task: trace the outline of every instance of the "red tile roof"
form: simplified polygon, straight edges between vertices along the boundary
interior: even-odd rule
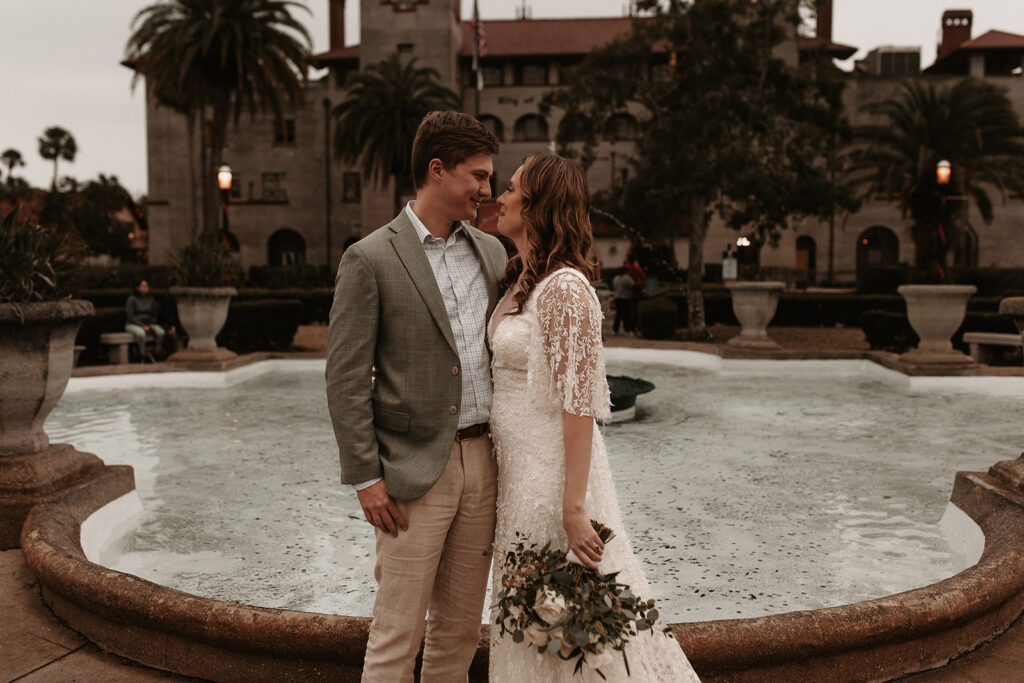
[[[801,51],[823,49],[833,57],[837,59],[843,60],[853,56],[857,52],[858,48],[851,46],[830,41],[823,40],[816,37],[812,38],[801,37],[798,44]]]
[[[483,21],[486,38],[486,56],[507,57],[542,55],[583,55],[630,32],[634,18],[628,17],[593,18],[504,20]],[[319,67],[334,61],[358,58],[358,45],[342,48],[335,48],[315,56],[314,61]],[[460,55],[470,57],[473,53],[473,22],[466,21],[461,23],[462,39]],[[830,41],[825,48],[837,58],[844,59],[856,52],[856,48]],[[815,38],[800,38],[800,49],[820,48],[823,44]]]
[[[1018,48],[1024,48],[1024,35],[1020,35],[996,30],[991,30],[978,37],[961,44],[957,49],[962,50],[966,49],[971,50]]]
[[[337,48],[332,48],[330,51],[313,56],[312,61],[318,67],[322,68],[333,62],[345,60],[357,60],[359,55],[359,45]]]

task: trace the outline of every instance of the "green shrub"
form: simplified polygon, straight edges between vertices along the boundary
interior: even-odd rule
[[[919,338],[912,328],[905,312],[870,310],[864,312],[861,317],[861,327],[871,348],[898,352],[902,352],[917,345]],[[1013,334],[1018,332],[1010,316],[989,312],[967,311],[963,322],[951,338],[952,346],[963,352],[968,352],[968,345],[963,342],[964,332],[992,332]]]
[[[302,303],[292,299],[264,299],[260,300],[232,302],[225,325],[217,337],[217,343],[240,354],[261,351],[287,350],[290,346],[301,320],[302,312]]]
[[[248,276],[247,286],[254,288],[286,289],[295,288],[317,288],[332,287],[334,283],[334,276],[326,266],[300,265],[293,266],[250,266]]]
[[[867,310],[860,315],[860,326],[871,349],[876,350],[884,350],[901,353],[917,345],[919,338],[910,325],[905,312],[897,312],[885,310]]]
[[[896,294],[899,286],[908,283],[910,275],[910,270],[908,264],[898,264],[896,265],[887,265],[865,266],[858,271],[857,288],[858,293],[871,294]]]
[[[241,267],[227,247],[219,241],[200,239],[181,248],[173,257],[174,273],[177,277],[181,286],[194,287],[215,287],[238,286],[244,281]]]
[[[270,298],[299,300],[302,307],[301,324],[305,325],[320,323],[326,324],[329,320],[329,313],[333,302],[334,292],[332,288],[298,289],[275,290],[271,289],[256,289],[246,288],[239,291],[232,301],[248,301],[261,300]]]
[[[168,285],[174,270],[173,266],[157,266],[142,264],[121,264],[109,267],[93,266],[84,266],[80,268],[75,280],[80,282],[83,292],[96,290],[119,289],[130,290],[138,280],[146,280],[152,289],[165,289]]]
[[[104,307],[96,306],[94,315],[83,320],[77,334],[75,344],[86,346],[79,359],[78,365],[89,365],[107,363],[107,349],[100,344],[99,338],[101,334],[108,332],[124,331],[126,317],[125,308],[123,304],[115,307]]]
[[[302,315],[302,305],[298,300],[261,299],[248,301],[231,301],[227,321],[217,339],[218,344],[239,353],[247,353],[258,351],[286,350],[290,347]],[[123,305],[110,307],[97,307],[95,315],[84,320],[76,339],[76,344],[87,346],[80,359],[80,364],[106,363],[107,350],[99,341],[100,334],[125,330],[125,309]],[[187,331],[178,329],[180,347],[184,349]]]
[[[642,337],[649,339],[669,339],[673,338],[679,319],[678,305],[670,299],[659,297],[660,298],[643,299],[639,302],[638,313],[638,324]]]
[[[17,219],[18,206],[0,219],[0,303],[23,303],[60,300],[70,297],[69,277],[75,272],[74,248],[66,233],[53,226],[44,226]]]

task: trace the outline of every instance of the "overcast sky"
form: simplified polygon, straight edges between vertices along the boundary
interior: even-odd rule
[[[134,14],[155,0],[0,0],[0,151],[12,147],[20,151],[28,164],[17,172],[36,186],[48,187],[52,174],[52,163],[39,157],[37,139],[46,127],[57,124],[71,131],[78,143],[78,155],[72,164],[62,163],[59,171],[85,181],[103,173],[116,175],[134,195],[146,192],[145,116],[142,85],[131,91],[132,72],[120,64]],[[923,66],[932,64],[943,10],[968,8],[974,11],[974,38],[992,28],[1024,35],[1024,0],[834,0],[834,40],[861,48],[857,56],[878,45],[921,46]],[[537,0],[532,3],[532,18],[623,15],[627,0]],[[327,45],[327,0],[308,0],[311,13],[306,20],[314,39],[314,51],[324,51]],[[483,20],[514,18],[522,0],[478,0]],[[358,42],[358,0],[349,0],[347,14],[347,44]],[[468,19],[472,8],[471,0],[463,0],[463,16]]]

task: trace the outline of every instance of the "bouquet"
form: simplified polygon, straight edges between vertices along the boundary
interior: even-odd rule
[[[625,644],[640,632],[653,629],[659,615],[652,600],[642,600],[633,594],[627,586],[616,581],[617,573],[601,574],[578,563],[571,552],[552,548],[550,541],[542,547],[529,543],[527,537],[517,532],[517,542],[504,558],[502,584],[494,606],[495,622],[503,634],[510,633],[515,643],[529,642],[541,654],[556,655],[565,660],[576,660],[574,674],[581,673],[585,663],[605,679],[600,667],[611,664],[614,651],[620,651],[628,675],[629,663],[625,651]],[[614,538],[614,533],[600,522],[590,521],[604,544]]]

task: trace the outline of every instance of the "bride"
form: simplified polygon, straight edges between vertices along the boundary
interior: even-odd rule
[[[584,564],[605,573],[619,572],[618,579],[640,597],[649,597],[650,591],[639,562],[634,555],[623,526],[603,440],[594,420],[609,417],[610,408],[601,337],[602,312],[591,284],[595,268],[585,259],[593,241],[589,219],[589,190],[584,172],[577,164],[554,155],[528,157],[499,199],[498,231],[513,241],[519,253],[509,262],[502,285],[507,289],[488,323],[494,385],[490,424],[499,470],[493,591],[501,590],[502,560],[516,541],[516,531],[529,535],[531,541],[569,547]],[[611,663],[600,666],[608,681],[698,681],[679,644],[656,628],[633,636],[626,645],[631,678],[617,652]],[[574,662],[538,653],[535,647],[514,641],[491,626],[490,680],[499,683],[523,681],[572,681]],[[592,517],[616,533],[605,548],[591,524]],[[583,681],[601,680],[595,669],[584,665]]]

